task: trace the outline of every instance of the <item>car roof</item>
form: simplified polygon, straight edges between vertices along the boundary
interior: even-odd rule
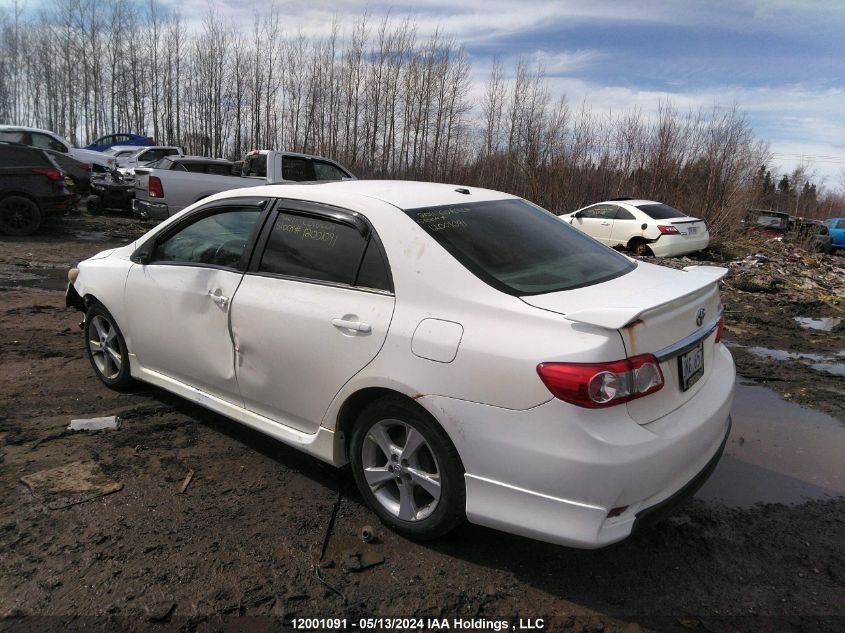
[[[138,152],[147,150],[152,149],[180,149],[176,146],[162,145],[148,145],[144,146],[130,145],[113,145],[108,149],[119,151],[133,151]]]
[[[165,158],[174,162],[202,162],[212,164],[225,164],[230,165],[233,161],[221,158],[214,158],[190,155],[183,156],[169,156]]]
[[[306,200],[346,207],[352,204],[366,208],[368,201],[375,199],[401,209],[409,209],[450,205],[456,205],[504,199],[517,199],[517,196],[497,191],[451,184],[393,180],[350,180],[307,184],[286,184],[270,185],[230,191],[218,194],[219,198],[233,197],[231,195],[268,196]],[[457,190],[469,191],[468,195]]]

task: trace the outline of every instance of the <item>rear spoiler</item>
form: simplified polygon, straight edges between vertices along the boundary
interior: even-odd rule
[[[566,319],[609,329],[618,330],[623,328],[640,318],[642,314],[651,310],[695,293],[706,287],[719,281],[729,272],[726,268],[706,266],[690,266],[683,269],[688,275],[682,287],[675,286],[670,288],[653,289],[637,301],[638,305],[611,307],[604,307],[574,311],[565,315]]]

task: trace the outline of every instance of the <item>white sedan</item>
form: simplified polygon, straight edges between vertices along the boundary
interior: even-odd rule
[[[709,245],[709,233],[705,222],[698,218],[691,217],[667,205],[655,201],[620,198],[585,207],[569,214],[563,214],[559,217],[592,237],[611,247],[622,247],[641,255],[654,255],[658,257],[677,256],[701,250]]]
[[[352,181],[310,185],[276,185],[223,192],[190,206],[129,245],[95,255],[70,271],[67,302],[85,312],[84,335],[95,374],[109,387],[121,389],[138,380],[157,385],[335,465],[349,464],[366,503],[389,527],[414,538],[435,538],[465,520],[555,543],[591,548],[620,541],[648,516],[694,491],[719,460],[729,431],[735,372],[730,354],[720,341],[723,320],[717,284],[726,270],[699,266],[677,271],[632,260],[588,238],[532,203],[500,192],[438,184],[391,181]]]

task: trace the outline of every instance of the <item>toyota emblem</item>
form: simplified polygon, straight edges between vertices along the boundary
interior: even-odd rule
[[[699,328],[703,324],[706,313],[705,309],[703,307],[698,310],[696,317],[696,324]]]

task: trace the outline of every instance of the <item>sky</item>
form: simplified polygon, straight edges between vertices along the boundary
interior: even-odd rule
[[[352,0],[276,0],[286,31],[317,35],[325,34],[336,15],[342,28],[366,10],[372,17],[412,15],[422,36],[438,28],[465,46],[471,57],[474,77],[480,86],[486,80],[494,57],[499,57],[511,72],[520,56],[543,62],[551,89],[573,104],[586,103],[595,113],[618,112],[637,106],[646,114],[654,113],[661,101],[669,100],[678,110],[737,106],[746,114],[757,136],[769,142],[775,168],[786,172],[803,163],[818,183],[830,189],[845,189],[845,0],[651,0],[647,1],[609,0],[424,0],[363,3]],[[180,11],[189,24],[198,25],[210,7],[249,29],[255,14],[267,10],[268,0],[159,0]]]

